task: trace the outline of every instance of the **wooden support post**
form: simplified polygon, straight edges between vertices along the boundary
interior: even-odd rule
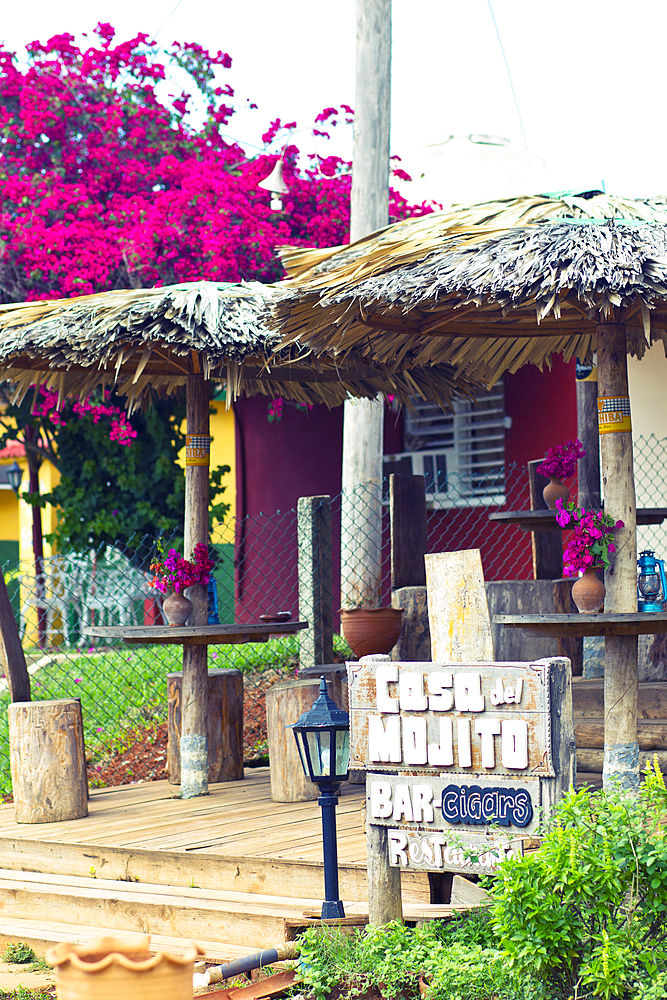
[[[11,605],[4,577],[0,569],[0,659],[9,688],[11,701],[29,702],[31,698],[30,680],[16,622]]]
[[[426,575],[424,559],[428,547],[425,485],[424,476],[401,475],[391,474],[390,479],[391,568],[391,589],[395,590],[407,587],[422,587],[426,585]]]
[[[431,653],[426,583],[425,555],[428,547],[427,532],[427,514],[424,476],[391,474],[390,481],[391,582],[392,594],[392,607],[403,609],[401,637],[392,651],[392,659],[400,661],[429,661]]]
[[[624,522],[625,527],[615,532],[616,550],[610,570],[605,572],[605,611],[609,613],[637,612],[636,575],[637,571],[636,508],[631,429],[604,430],[619,425],[600,423],[601,467],[605,512]],[[637,788],[639,783],[639,750],[637,740],[638,677],[637,670],[637,636],[610,636],[605,638],[605,671],[604,684],[605,716],[605,754],[603,776],[603,784],[616,783],[628,788]],[[618,324],[598,324],[597,331],[598,380],[599,405],[621,411],[626,401],[629,409],[625,326]],[[606,404],[600,401],[611,399],[620,401]]]
[[[394,920],[402,920],[401,868],[389,866],[388,828],[367,823],[366,833],[367,849],[367,864],[369,919],[370,925],[382,925]]]
[[[350,240],[354,242],[387,225],[389,208],[391,38],[391,0],[356,0],[356,74],[350,226]],[[343,608],[380,606],[382,506],[381,502],[384,402],[379,398],[372,400],[347,400],[344,406],[343,458],[341,520],[341,604]]]
[[[207,699],[207,645],[184,644],[183,651],[182,717],[181,752],[181,794],[183,799],[208,794]],[[189,464],[186,445],[185,498],[185,534],[184,545],[186,558],[192,559],[195,545],[208,543],[209,464]],[[187,377],[187,437],[210,438],[209,421],[209,385],[200,371]],[[188,589],[187,595],[193,603],[193,612],[188,622],[192,625],[205,625],[207,621],[207,592],[205,586],[196,586]],[[199,356],[192,354],[195,368],[199,367]],[[195,442],[192,447],[199,451],[199,443]]]
[[[426,585],[417,587],[404,587],[392,591],[392,607],[403,610],[400,637],[391,652],[391,659],[395,661],[431,661],[431,648],[427,592]]]
[[[577,438],[582,442],[586,455],[578,461],[578,504],[588,510],[601,510],[600,469],[600,438],[598,428],[597,404],[598,386],[596,381],[576,381],[577,414]]]
[[[558,579],[562,577],[563,567],[563,556],[562,535],[556,531],[531,532],[532,546],[534,579]],[[536,468],[542,460],[528,461],[529,484],[530,492],[530,510],[547,509],[541,492],[550,480],[536,472]]]
[[[299,633],[299,666],[301,671],[319,664],[329,664],[333,662],[332,540],[331,525],[331,496],[299,497],[297,508],[299,618],[309,621],[309,628]]]
[[[225,782],[242,780],[244,775],[243,732],[243,674],[241,670],[223,668],[207,671],[207,694],[208,782]],[[180,744],[182,721],[182,672],[167,674],[168,706],[168,735],[167,768],[169,783],[180,784],[181,778]]]

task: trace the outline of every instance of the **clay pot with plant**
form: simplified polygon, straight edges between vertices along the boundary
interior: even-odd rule
[[[613,532],[625,526],[624,522],[600,511],[588,511],[584,508],[575,506],[573,502],[565,503],[560,499],[556,499],[556,520],[559,526],[573,532],[563,552],[564,576],[571,576],[582,573],[572,586],[572,597],[580,612],[591,613],[599,611],[604,601],[605,593],[605,584],[597,575],[598,570],[610,568],[615,549]]]
[[[539,475],[549,478],[550,482],[543,488],[543,498],[547,507],[552,510],[556,510],[556,502],[559,498],[565,503],[570,500],[569,488],[563,481],[563,479],[571,478],[574,474],[578,460],[584,457],[586,453],[580,440],[573,440],[549,449],[541,464],[536,467],[536,471]]]

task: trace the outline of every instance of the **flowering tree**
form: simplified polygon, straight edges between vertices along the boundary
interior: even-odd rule
[[[231,87],[217,78],[232,65],[227,53],[213,54],[195,43],[175,43],[163,54],[145,33],[116,44],[112,26],[99,23],[87,48],[80,48],[68,33],[28,45],[28,67],[21,69],[14,55],[0,46],[0,239],[4,247],[0,265],[0,299],[10,301],[84,294],[125,287],[142,287],[204,278],[217,281],[272,280],[281,276],[273,248],[285,242],[326,247],[348,239],[350,179],[349,166],[337,157],[309,157],[301,168],[298,148],[288,140],[296,123],[275,120],[263,136],[267,152],[252,158],[223,134],[233,113]],[[289,192],[282,212],[271,211],[269,195],[256,185],[270,173],[278,155],[283,155]],[[191,83],[190,92],[162,100],[167,62],[177,65]],[[313,133],[322,136],[352,111],[327,107],[317,119]],[[397,219],[411,212],[405,200],[392,191],[391,213]],[[190,123],[189,107],[205,115],[199,128]]]
[[[274,120],[264,135],[265,150],[254,158],[223,134],[233,114],[231,85],[220,78],[232,67],[228,53],[211,53],[196,43],[176,43],[163,52],[144,33],[119,44],[112,26],[101,22],[83,48],[67,32],[28,46],[28,66],[21,65],[13,52],[0,48],[0,302],[62,297],[201,279],[224,281],[279,279],[282,271],[273,250],[283,242],[325,247],[348,240],[350,180],[349,164],[337,157],[307,156],[304,165],[291,137],[297,123]],[[32,500],[38,505],[37,462],[58,452],[63,479],[49,499],[60,505],[58,543],[69,547],[121,537],[142,528],[155,499],[140,495],[140,503],[115,504],[103,485],[119,490],[115,477],[99,466],[92,476],[80,449],[90,441],[79,418],[99,429],[105,419],[126,427],[118,414],[67,409],[60,424],[53,422],[53,407],[42,413],[22,412],[16,435],[24,441],[31,466]],[[271,171],[280,155],[290,192],[280,213],[271,209],[269,194],[257,186]],[[321,136],[351,115],[351,108],[325,108],[311,133]],[[425,206],[412,208],[393,190],[389,207],[394,220],[430,210]],[[177,67],[190,91],[164,97],[169,65]],[[101,436],[100,457],[114,443]],[[201,124],[193,125],[190,110],[199,116]],[[172,468],[172,497],[177,489]],[[129,524],[131,510],[139,519]]]

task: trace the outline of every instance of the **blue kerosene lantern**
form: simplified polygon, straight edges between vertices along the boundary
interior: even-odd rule
[[[638,598],[638,611],[643,612],[664,612],[667,598],[667,581],[665,573],[665,565],[664,561],[656,557],[652,549],[641,552],[638,561],[638,578],[637,582]]]

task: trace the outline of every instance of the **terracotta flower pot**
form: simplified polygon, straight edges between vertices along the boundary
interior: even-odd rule
[[[570,498],[569,488],[563,482],[562,478],[558,477],[551,477],[549,483],[543,488],[543,498],[549,510],[556,510],[556,499],[561,498],[565,504]]]
[[[374,654],[385,654],[390,652],[400,637],[403,609],[384,607],[377,609],[360,608],[340,611],[343,635],[357,657]]]
[[[192,602],[184,595],[178,592],[173,592],[163,601],[162,610],[170,626],[182,626],[186,624],[192,612],[193,608]]]
[[[58,1000],[133,1000],[147,1000],[150,996],[163,1000],[192,1000],[194,961],[201,950],[193,942],[183,955],[170,954],[160,951],[153,955],[149,950],[149,936],[145,935],[136,943],[130,943],[111,937],[100,938],[80,947],[65,941],[56,945],[46,952],[46,961],[55,967]]]
[[[580,578],[575,581],[572,588],[572,597],[579,611],[584,613],[598,612],[604,601],[605,593],[605,584],[597,575],[596,569],[589,567]]]

